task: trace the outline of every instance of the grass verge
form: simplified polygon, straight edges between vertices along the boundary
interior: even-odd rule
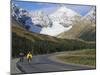
[[[70,52],[70,54],[66,52],[64,55],[59,55],[55,57],[60,60],[65,62],[66,63],[80,64],[82,65],[95,66],[96,64],[96,54],[95,56],[96,52],[95,49],[85,49],[87,50],[78,51],[74,52],[76,51],[72,52],[74,51]]]

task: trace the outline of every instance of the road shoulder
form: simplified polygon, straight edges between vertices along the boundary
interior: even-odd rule
[[[16,63],[19,61],[19,58],[15,58],[11,60],[11,74],[22,73],[17,67]]]

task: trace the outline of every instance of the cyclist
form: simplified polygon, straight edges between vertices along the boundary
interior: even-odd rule
[[[23,62],[24,58],[24,53],[20,52],[22,53],[19,53],[20,58],[20,62]]]
[[[27,59],[29,63],[30,63],[30,62],[32,59],[32,53],[30,51],[27,55]]]

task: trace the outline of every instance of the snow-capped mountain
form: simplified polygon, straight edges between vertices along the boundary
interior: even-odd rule
[[[82,19],[83,20],[86,22],[88,22],[89,24],[93,23],[91,24],[95,24],[96,18],[96,12],[95,7],[92,7],[90,10]]]
[[[32,20],[31,16],[32,17],[28,11],[24,9],[23,9],[18,6],[14,4],[12,4],[12,14],[11,14],[13,19],[14,19],[18,22],[25,28],[31,31],[39,33],[41,30],[41,28],[37,26],[36,26],[33,24]]]
[[[38,11],[31,12],[31,13],[27,11],[24,9],[20,8],[17,6],[13,4],[12,5],[12,17],[14,17],[17,21],[21,23],[25,26],[27,26],[25,27],[29,26],[29,29],[30,31],[38,33],[43,34],[54,36],[56,36],[61,33],[65,31],[67,31],[71,29],[74,22],[80,19],[81,17],[79,14],[72,10],[64,6],[62,6],[57,9],[52,13],[51,14],[47,14],[44,12],[40,10]]]
[[[29,14],[31,14],[32,22],[35,24],[33,25],[39,26],[43,28],[44,27],[50,27],[52,25],[52,21],[50,19],[47,14],[42,11],[36,11]]]
[[[40,33],[45,34],[51,35],[52,36],[56,36],[61,33],[65,31],[67,31],[71,29],[73,24],[73,21],[74,23],[77,19],[78,21],[81,16],[77,13],[72,10],[67,8],[68,7],[63,6],[61,7],[53,12],[53,13],[49,15],[50,18],[52,22],[53,22],[51,27],[43,28]]]
[[[93,40],[91,41],[95,40],[95,29],[96,25],[95,20],[96,14],[95,16],[96,11],[95,13],[95,8],[91,8],[90,11],[84,16],[80,18],[82,19],[78,19],[79,21],[80,22],[76,22],[69,31],[67,31],[63,32],[56,37],[66,39],[72,39],[79,38],[85,40],[89,40],[87,41]]]
[[[21,18],[24,16],[28,16],[28,12],[24,9],[18,7],[17,5],[13,4],[12,5],[12,15],[11,13],[12,17],[14,17],[17,21],[20,17]]]
[[[80,20],[78,19],[82,16],[80,15],[74,11],[64,6],[61,7],[51,14],[50,17],[53,22],[59,22],[57,23],[61,24],[66,27],[72,25],[74,24],[72,23],[76,20]]]

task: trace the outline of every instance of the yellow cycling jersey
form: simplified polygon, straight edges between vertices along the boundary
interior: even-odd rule
[[[27,60],[29,57],[32,58],[32,54],[28,53],[27,56]]]

